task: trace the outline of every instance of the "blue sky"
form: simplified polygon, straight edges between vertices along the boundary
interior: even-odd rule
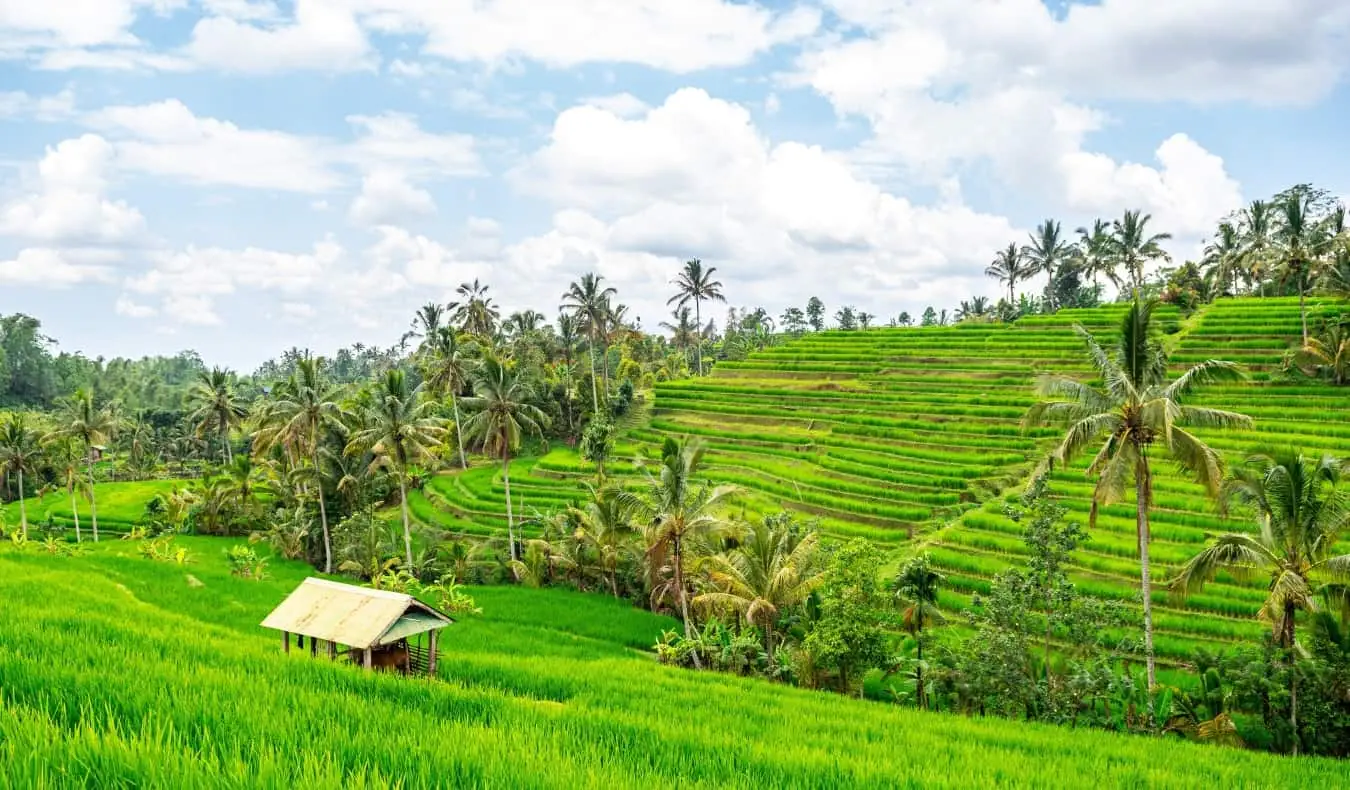
[[[294,344],[326,352],[355,341],[392,343],[420,303],[447,300],[458,283],[480,277],[504,308],[556,313],[557,295],[583,271],[600,271],[649,328],[665,318],[668,283],[683,258],[700,257],[717,267],[731,304],[780,310],[814,296],[887,316],[999,291],[981,272],[993,253],[1049,215],[1070,226],[1140,208],[1171,234],[1176,257],[1193,256],[1218,219],[1244,202],[1304,180],[1350,195],[1344,131],[1350,118],[1350,12],[1340,0],[1123,0],[1045,5],[1038,0],[829,0],[759,3],[718,0],[487,0],[67,0],[46,4],[0,3],[0,311],[33,313],[66,348],[104,357],[197,349],[210,361],[246,369]]]

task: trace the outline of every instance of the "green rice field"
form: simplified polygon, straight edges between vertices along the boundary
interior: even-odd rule
[[[1286,758],[1159,739],[921,712],[749,680],[663,667],[642,649],[675,623],[600,596],[522,588],[473,588],[483,615],[463,617],[446,632],[437,681],[373,674],[294,651],[284,656],[275,635],[257,624],[310,570],[298,564],[274,560],[264,581],[236,579],[225,568],[226,539],[178,538],[194,559],[186,566],[139,558],[130,542],[110,541],[73,558],[0,544],[0,785],[17,788],[568,787],[1082,787],[1177,788],[1334,787],[1344,780],[1344,765],[1328,760]]]

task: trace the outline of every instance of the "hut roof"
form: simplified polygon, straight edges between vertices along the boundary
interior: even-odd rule
[[[360,649],[393,642],[415,634],[442,628],[453,622],[451,618],[407,594],[372,589],[309,577],[294,591],[261,623],[262,627],[299,634]]]

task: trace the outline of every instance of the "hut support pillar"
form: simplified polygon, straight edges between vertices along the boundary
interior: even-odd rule
[[[364,650],[363,662],[365,669],[370,670],[372,667],[372,659],[373,651],[370,647]]]
[[[312,637],[311,636],[310,643],[310,654],[311,658],[317,656],[318,640]]]
[[[288,654],[290,649],[290,634],[286,631],[282,631],[283,652]]]
[[[337,646],[335,642],[329,641],[328,644],[328,656],[330,660],[335,660],[336,656],[336,652]]]
[[[428,676],[434,677],[436,675],[437,659],[437,631],[433,630],[429,632],[428,665],[427,670]]]

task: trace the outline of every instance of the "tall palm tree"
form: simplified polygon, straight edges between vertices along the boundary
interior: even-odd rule
[[[613,287],[602,287],[603,277],[593,273],[586,273],[577,281],[572,282],[562,297],[561,309],[572,313],[580,323],[580,328],[589,338],[591,347],[589,351],[593,396],[593,412],[599,412],[596,378],[595,351],[603,341],[609,319],[610,301],[618,293]]]
[[[1239,277],[1245,272],[1241,234],[1231,222],[1221,222],[1218,227],[1218,234],[1204,248],[1201,266],[1206,269],[1214,282],[1221,287],[1231,284],[1231,294],[1237,295]]]
[[[1105,220],[1097,218],[1091,227],[1080,227],[1075,231],[1079,234],[1078,251],[1078,260],[1083,274],[1091,278],[1094,286],[1100,292],[1100,278],[1104,277],[1119,288],[1120,281],[1116,271],[1116,262],[1111,252],[1111,225]]]
[[[1336,554],[1336,545],[1350,526],[1350,489],[1340,486],[1341,462],[1329,457],[1313,459],[1293,450],[1254,455],[1245,468],[1236,469],[1224,486],[1222,500],[1225,511],[1233,500],[1251,508],[1259,533],[1227,533],[1214,538],[1211,544],[1190,560],[1171,583],[1172,590],[1182,593],[1197,592],[1222,569],[1243,577],[1257,570],[1270,573],[1269,593],[1259,616],[1272,625],[1277,645],[1291,651],[1295,645],[1297,612],[1313,613],[1318,609],[1314,584],[1320,576],[1338,583],[1350,582],[1350,554]],[[1291,723],[1297,739],[1297,681],[1291,672]]]
[[[1054,287],[1055,281],[1062,268],[1071,262],[1075,256],[1074,244],[1063,238],[1060,223],[1052,219],[1045,219],[1029,237],[1030,244],[1023,246],[1022,253],[1030,274],[1046,274],[1048,278],[1046,292],[1046,299],[1052,310],[1056,307],[1054,300]]]
[[[219,436],[222,447],[222,455],[225,465],[230,465],[232,457],[230,447],[229,436],[232,429],[239,427],[247,413],[244,403],[235,393],[231,373],[219,367],[201,373],[187,395],[189,406],[195,407],[189,416],[200,436],[213,431]]]
[[[1293,353],[1290,361],[1306,375],[1324,377],[1339,386],[1350,383],[1350,323],[1342,322],[1325,322],[1321,336],[1309,337],[1305,344]]]
[[[671,344],[685,354],[687,363],[687,350],[697,342],[698,328],[698,322],[692,317],[690,308],[685,306],[676,309],[672,314],[673,322],[661,322],[659,326],[672,334]]]
[[[423,343],[421,358],[424,384],[432,395],[442,399],[448,394],[450,399],[461,468],[467,471],[467,462],[461,425],[458,394],[468,385],[470,363],[469,356],[470,344],[461,342],[456,331],[450,327],[441,327]]]
[[[532,403],[534,392],[528,379],[517,375],[493,355],[486,355],[474,372],[475,396],[465,399],[466,407],[473,413],[464,428],[470,437],[481,442],[485,453],[501,460],[505,492],[511,561],[517,560],[513,512],[510,489],[509,463],[513,453],[520,447],[523,438],[528,434],[541,436],[549,421],[548,415]]]
[[[56,448],[51,457],[61,482],[69,496],[72,509],[72,516],[76,534],[77,543],[82,542],[82,535],[78,504],[77,494],[83,486],[79,477],[80,455],[78,443],[70,439],[54,442]]]
[[[1014,303],[1016,299],[1015,288],[1017,283],[1025,279],[1031,274],[1023,250],[1014,243],[1010,243],[1007,248],[998,252],[990,265],[986,267],[985,274],[996,279],[1000,284],[1006,284],[1009,290],[1009,302]]]
[[[944,619],[937,605],[940,586],[945,582],[945,576],[932,568],[927,554],[911,559],[898,571],[892,583],[896,603],[901,607],[903,629],[915,636],[918,666],[916,674],[916,696],[920,709],[928,707],[923,677],[923,630],[928,623],[941,623]]]
[[[617,574],[619,564],[629,552],[630,540],[635,532],[632,522],[630,508],[612,487],[598,489],[588,486],[589,496],[583,505],[569,508],[567,512],[576,525],[575,538],[595,551],[597,560],[614,597],[619,597]]]
[[[1241,261],[1246,275],[1250,281],[1258,283],[1268,277],[1272,246],[1274,214],[1270,201],[1254,200],[1238,213],[1238,227],[1241,238]]]
[[[326,573],[333,573],[333,554],[324,491],[320,448],[322,434],[326,431],[344,432],[340,402],[342,388],[328,383],[324,374],[322,359],[307,355],[295,362],[295,371],[287,386],[276,388],[276,397],[267,407],[269,427],[259,431],[255,438],[258,451],[263,452],[278,444],[297,449],[308,457],[319,507],[323,541]]]
[[[642,492],[624,491],[618,495],[633,509],[635,521],[643,525],[647,548],[647,558],[653,598],[673,593],[681,612],[686,637],[692,637],[693,624],[689,614],[689,592],[685,572],[686,551],[689,545],[722,528],[725,523],[719,510],[736,490],[733,486],[714,486],[707,480],[696,480],[705,456],[703,446],[696,440],[688,440],[682,444],[667,438],[656,473],[643,463],[644,486]],[[671,578],[669,585],[659,585],[658,580],[667,566],[666,559],[670,561]]]
[[[57,428],[45,438],[52,441],[68,439],[78,441],[85,453],[89,487],[91,526],[94,541],[99,542],[94,467],[94,448],[109,441],[120,425],[112,409],[107,406],[96,408],[92,389],[79,388],[63,404],[57,418]]]
[[[685,307],[690,301],[694,303],[696,324],[701,327],[701,301],[725,302],[722,283],[713,279],[713,275],[718,270],[714,267],[704,268],[700,259],[692,259],[685,262],[682,270],[673,282],[677,288],[677,293],[668,300],[667,305],[673,304],[677,307]],[[702,336],[700,334],[696,356],[699,375],[703,375],[702,354]]]
[[[1122,219],[1113,221],[1110,247],[1112,256],[1118,265],[1123,268],[1130,278],[1132,288],[1136,290],[1142,288],[1144,267],[1153,260],[1170,258],[1160,245],[1173,237],[1167,233],[1149,234],[1147,226],[1153,217],[1138,210],[1124,212]]]
[[[1036,394],[1044,400],[1032,406],[1024,418],[1024,426],[1055,424],[1069,429],[1042,465],[1048,468],[1067,465],[1094,442],[1105,438],[1086,472],[1097,479],[1089,521],[1094,527],[1099,507],[1122,500],[1129,477],[1134,478],[1138,545],[1140,558],[1146,663],[1150,690],[1156,685],[1152,616],[1149,515],[1152,499],[1151,451],[1161,451],[1185,469],[1212,495],[1217,496],[1222,482],[1222,459],[1216,451],[1181,426],[1229,428],[1250,426],[1251,418],[1236,413],[1188,405],[1184,403],[1202,384],[1243,378],[1239,369],[1231,362],[1211,360],[1196,364],[1172,382],[1167,382],[1167,353],[1152,322],[1157,300],[1141,302],[1137,297],[1122,319],[1120,338],[1114,354],[1109,354],[1088,331],[1079,325],[1074,328],[1087,345],[1087,355],[1102,384],[1099,389],[1063,376],[1044,376],[1037,381]]]
[[[461,300],[449,304],[448,308],[452,316],[452,320],[464,331],[477,335],[482,338],[490,338],[493,334],[500,313],[487,293],[490,287],[475,280],[471,283],[462,283],[456,290]]]
[[[28,428],[25,417],[21,414],[11,414],[0,428],[0,469],[6,473],[17,475],[21,523],[21,534],[26,541],[28,534],[28,526],[26,510],[26,492],[24,480],[25,472],[33,470],[41,453],[37,434]]]
[[[369,451],[373,457],[371,469],[383,469],[396,477],[399,487],[406,565],[410,570],[413,565],[410,522],[407,498],[407,481],[410,467],[432,456],[446,433],[444,421],[433,414],[436,405],[433,401],[420,399],[418,390],[410,389],[402,369],[390,369],[376,385],[370,397],[362,404],[358,418],[360,427],[351,434],[345,452],[350,455]]]
[[[800,605],[824,580],[824,565],[819,560],[819,534],[813,531],[801,536],[787,521],[768,517],[750,526],[735,549],[706,558],[705,570],[713,589],[694,598],[695,606],[730,609],[743,617],[746,623],[760,628],[764,636],[765,651],[772,655],[775,647],[775,626],[784,610]]]
[[[1292,282],[1299,294],[1302,340],[1306,346],[1309,338],[1306,301],[1307,293],[1317,279],[1331,252],[1333,242],[1342,232],[1345,218],[1343,209],[1324,218],[1316,217],[1316,196],[1310,188],[1297,187],[1281,195],[1274,206],[1272,264],[1280,282],[1286,284]]]

